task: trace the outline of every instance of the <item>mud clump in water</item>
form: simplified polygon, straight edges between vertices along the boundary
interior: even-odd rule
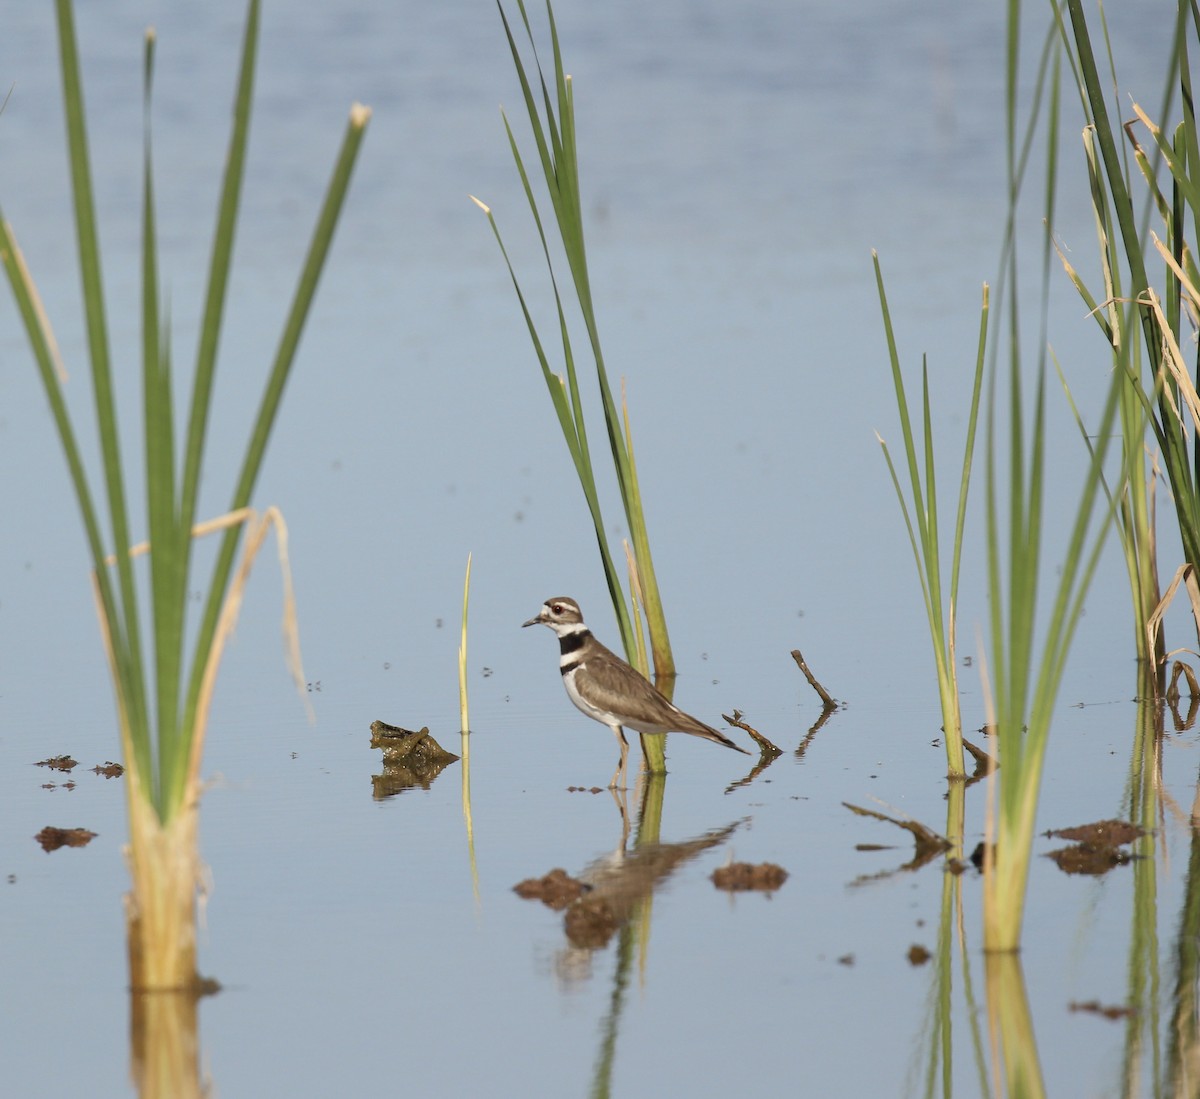
[[[1120,848],[1147,834],[1145,830],[1129,822],[1118,820],[1106,820],[1047,832],[1047,836],[1076,841],[1073,845],[1047,854],[1064,873],[1096,876],[1106,873],[1114,867],[1130,862],[1134,856]]]
[[[34,837],[47,853],[65,846],[72,847],[80,847],[85,846],[98,834],[82,828],[63,829],[51,826],[46,826]]]
[[[36,763],[37,766],[44,766],[56,771],[69,772],[78,764],[78,762],[66,754],[57,756],[53,756]]]
[[[1048,831],[1045,835],[1099,847],[1116,847],[1128,844],[1147,834],[1145,829],[1125,821],[1111,819],[1074,827]]]
[[[931,959],[931,955],[928,949],[919,944],[913,944],[909,949],[906,955],[908,961],[912,966],[917,967],[926,964]]]
[[[412,730],[377,720],[370,725],[371,747],[381,749],[383,754],[383,774],[372,776],[372,793],[375,800],[382,800],[410,789],[418,788],[428,790],[432,783],[445,768],[459,759],[457,755],[447,751],[430,735],[428,727]]]
[[[745,863],[734,863],[718,869],[710,876],[716,888],[731,892],[748,891],[773,892],[781,887],[787,879],[788,872],[776,864],[764,863],[756,865]]]

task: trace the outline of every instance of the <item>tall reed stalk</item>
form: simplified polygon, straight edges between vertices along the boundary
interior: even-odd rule
[[[150,124],[155,42],[153,31],[146,36],[144,63],[145,138],[142,171],[142,430],[146,472],[145,519],[150,544],[148,584],[135,573],[135,546],[129,502],[137,490],[127,482],[117,410],[118,380],[110,347],[78,48],[71,0],[56,0],[70,170],[107,528],[62,390],[54,335],[11,228],[0,214],[0,255],[46,392],[85,529],[103,638],[110,662],[128,782],[133,887],[129,905],[132,986],[151,989],[191,987],[196,982],[194,925],[197,881],[198,774],[212,692],[223,647],[237,615],[250,564],[271,523],[282,533],[278,512],[257,520],[248,508],[370,112],[354,105],[245,449],[227,515],[213,524],[197,525],[197,504],[246,157],[260,19],[259,0],[249,0],[234,106],[234,118],[217,217],[186,425],[179,439],[175,417],[176,375],[160,287]],[[187,605],[192,582],[192,538],[209,529],[221,530],[221,540],[199,620],[189,642]],[[150,643],[142,641],[142,599],[149,598]],[[238,547],[247,525],[251,535],[235,572]]]
[[[607,375],[591,289],[586,253],[572,81],[565,72],[552,7],[548,0],[546,8],[553,59],[551,82],[547,82],[523,0],[516,1],[533,62],[527,66],[502,4],[497,3],[520,83],[560,249],[567,263],[579,321],[584,325],[595,373],[611,456],[638,572],[655,676],[670,678],[675,670],[639,489],[627,414],[623,423]],[[501,112],[510,147],[535,224],[552,285],[564,373],[555,373],[490,207],[474,199],[487,216],[510,273],[542,373],[590,513],[608,587],[627,658],[636,665],[641,645],[605,528],[586,427],[585,402],[577,374],[567,307],[557,276],[546,226],[524,159],[506,113]],[[641,737],[642,750],[651,773],[665,771],[664,737]],[[643,659],[641,671],[650,673]]]
[[[999,370],[993,370],[987,408],[986,510],[990,615],[990,673],[1000,767],[995,780],[994,817],[984,875],[984,947],[992,952],[1017,950],[1020,942],[1029,865],[1043,767],[1056,699],[1071,644],[1113,513],[1099,506],[1104,462],[1125,382],[1119,373],[1112,374],[1063,559],[1057,565],[1050,609],[1044,622],[1039,622],[1039,588],[1043,568],[1042,540],[1046,527],[1046,307],[1043,303],[1031,419],[1025,403],[1026,374],[1022,358],[1016,230],[1018,200],[1044,93],[1049,95],[1046,111],[1046,175],[1040,297],[1047,300],[1057,169],[1059,106],[1059,65],[1050,38],[1039,69],[1038,91],[1022,144],[1018,145],[1017,99],[1019,4],[1010,4],[1008,31],[1008,177],[1010,202],[1000,283],[1006,295],[1000,318],[1008,344],[1007,399],[998,396]],[[1007,438],[999,422],[1001,406],[1007,406]],[[1114,497],[1119,499],[1126,481],[1122,467]]]
[[[878,436],[904,519],[921,585],[936,664],[949,778],[965,778],[961,709],[957,675],[956,642],[958,587],[967,504],[986,355],[989,306],[988,286],[984,285],[975,370],[961,472],[948,587],[943,600],[942,560],[937,497],[935,452],[926,361],[922,362],[922,456],[918,457],[906,391],[878,256],[872,254],[901,426],[912,501],[910,508],[886,442]]]

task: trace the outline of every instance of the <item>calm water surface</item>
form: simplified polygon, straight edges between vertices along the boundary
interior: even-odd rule
[[[981,282],[993,279],[1002,213],[1001,6],[746,3],[555,5],[576,92],[594,286],[610,373],[627,378],[641,477],[679,670],[676,701],[713,723],[737,706],[786,753],[748,786],[744,759],[702,743],[672,739],[661,840],[681,844],[737,824],[726,841],[681,863],[654,897],[640,950],[570,948],[560,916],[510,890],[558,865],[575,874],[622,845],[621,817],[609,795],[567,792],[604,783],[614,761],[611,735],[575,713],[561,691],[552,638],[518,628],[551,593],[577,596],[602,639],[617,641],[588,522],[502,262],[469,193],[489,201],[543,316],[549,299],[496,105],[522,110],[498,16],[490,3],[364,3],[267,5],[244,223],[203,510],[219,513],[349,103],[374,107],[367,143],[257,497],[288,517],[314,726],[307,723],[281,660],[278,578],[264,556],[221,679],[204,768],[203,853],[213,872],[200,962],[226,989],[200,1008],[201,1061],[218,1094],[619,1095],[924,1095],[938,1045],[937,961],[915,967],[906,955],[953,929],[950,1088],[963,1097],[989,1089],[979,879],[963,876],[961,923],[942,924],[943,866],[888,876],[911,857],[903,834],[842,809],[846,800],[944,826],[944,752],[920,598],[874,430],[898,437],[869,252],[881,251],[906,362],[928,350],[941,427],[956,450],[973,364]],[[6,1095],[117,1096],[131,1092],[123,921],[123,786],[88,771],[119,751],[78,526],[48,416],[7,295],[0,302],[0,868],[0,1080]],[[190,357],[242,17],[241,4],[179,5],[126,0],[78,15],[126,417],[135,415],[140,36],[158,25],[157,158],[173,328],[181,362]],[[1134,870],[1073,879],[1036,860],[1023,968],[1047,1089],[1058,1097],[1151,1093],[1161,1076],[1183,899],[1197,738],[1186,731],[1163,744],[1165,800],[1148,958],[1162,961],[1139,1022],[1070,1012],[1071,1002],[1127,1003],[1154,966],[1133,956]],[[0,195],[56,322],[80,415],[88,409],[67,202],[52,17],[31,4],[7,12],[0,75],[14,92],[0,120]],[[1136,714],[1125,582],[1115,557],[1097,579],[1053,736],[1040,826],[1060,827],[1124,813]],[[463,567],[474,552],[470,650],[473,852],[468,844],[457,766],[424,791],[373,799],[370,721],[422,726],[459,751],[455,653]],[[1069,286],[1053,295],[1055,349],[1083,394],[1107,361]],[[1109,11],[1127,54],[1126,79],[1138,100],[1157,103],[1160,27]],[[730,858],[781,863],[791,876],[775,896],[718,894],[708,876]],[[985,622],[980,541],[972,537],[962,590],[963,654]],[[788,655],[798,646],[844,708],[796,755],[819,709]],[[1081,461],[1074,425],[1056,400],[1055,491],[1073,492]],[[97,831],[90,847],[45,855],[30,838],[46,824]],[[1074,194],[1059,223],[1066,246],[1092,256],[1090,216]],[[80,760],[73,790],[32,763],[62,751]],[[968,792],[968,843],[981,839],[985,790]],[[964,675],[967,721],[985,719],[977,680]],[[1134,1035],[1160,1044],[1130,1068]]]

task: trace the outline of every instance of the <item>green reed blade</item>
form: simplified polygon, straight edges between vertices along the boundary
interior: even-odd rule
[[[127,666],[129,651],[120,632],[121,620],[108,566],[100,524],[77,439],[61,389],[60,378],[61,369],[55,340],[32,278],[26,267],[11,228],[0,211],[0,262],[4,267],[50,407],[83,523],[96,581],[100,610],[109,626],[120,682],[114,685],[119,692],[131,674]],[[149,745],[144,743],[137,763],[146,774],[150,773]]]
[[[100,257],[88,147],[80,65],[71,0],[56,0],[56,7],[73,204],[97,424],[121,603],[113,602],[109,626],[121,676],[119,690],[132,728],[146,730],[148,722],[136,588],[129,554],[130,542],[116,408],[114,400]]]
[[[528,68],[501,3],[498,7],[524,101],[562,249],[569,267],[581,317],[588,333],[613,464],[646,600],[645,609],[657,671],[672,674],[674,666],[651,555],[644,512],[618,408],[607,376],[590,288],[583,225],[572,84],[564,70],[561,47],[550,3],[546,5],[554,66],[552,75],[542,68],[525,4],[518,0],[519,17],[534,60]],[[524,161],[508,121],[504,115],[506,133],[552,280],[566,366],[565,389],[571,411],[571,425],[567,423],[525,301],[521,304],[595,523],[608,583],[627,656],[632,657],[636,647],[628,608],[599,517],[599,507],[584,421],[584,414],[565,314],[544,225]]]
[[[1010,952],[1019,946],[1034,826],[1051,720],[1066,661],[1108,530],[1125,495],[1129,450],[1124,451],[1118,486],[1107,494],[1107,508],[1097,500],[1105,484],[1103,466],[1114,424],[1128,394],[1125,370],[1113,370],[1064,558],[1058,563],[1051,607],[1039,638],[1036,628],[1043,532],[1046,528],[1047,435],[1045,314],[1043,310],[1031,419],[1027,420],[1017,304],[1017,263],[1013,230],[1019,182],[1013,179],[1002,279],[1009,293],[1004,320],[1009,331],[1007,473],[1001,485],[995,372],[989,397],[987,475],[988,580],[991,609],[991,654],[999,760],[994,850],[985,875],[985,949]],[[1049,79],[1045,205],[1048,229],[1052,223],[1057,178],[1058,64],[1054,61]],[[1048,235],[1042,250],[1042,297],[1046,299],[1052,250]],[[1010,119],[1010,140],[1017,129]]]
[[[248,505],[317,287],[349,186],[351,175],[371,111],[355,103],[350,116],[265,387],[230,504],[229,511],[236,511]],[[234,562],[241,527],[233,526],[222,537],[199,630],[184,713],[184,728],[192,728],[205,669]],[[184,791],[186,768],[181,765],[171,776],[169,807],[177,806]]]
[[[175,461],[174,414],[169,342],[160,315],[160,293],[152,146],[152,98],[155,44],[154,31],[148,31],[144,42],[143,93],[142,328],[143,388],[143,426],[145,446],[147,520],[151,552],[149,561],[155,667],[155,710],[157,730],[157,777],[150,779],[160,814],[163,775],[170,774],[180,740],[178,722],[187,578],[186,553],[181,553],[176,507],[174,472]],[[140,730],[133,739],[142,739]]]
[[[944,591],[937,498],[936,458],[927,362],[922,363],[922,451],[918,453],[879,257],[872,253],[908,472],[911,507],[901,486],[899,476],[886,442],[880,441],[910,541],[923,596],[937,672],[949,776],[962,778],[964,771],[961,712],[956,669],[956,611],[967,503],[983,379],[988,320],[988,287],[984,286],[980,333],[966,439],[960,477],[948,591]]]
[[[473,198],[488,220],[508,270],[565,440],[589,510],[607,584],[614,608],[625,610],[625,601],[620,580],[608,543],[588,447],[582,407],[575,379],[574,363],[564,309],[552,267],[550,275],[556,306],[567,374],[565,378],[554,373],[491,209],[479,200]],[[627,613],[623,620],[618,612],[618,620],[624,644],[633,642],[632,627]],[[549,265],[548,247],[543,234],[542,241]],[[520,174],[526,178],[517,153]],[[527,186],[531,204],[536,205]],[[535,213],[540,232],[540,220]]]
[[[181,482],[179,515],[180,537],[187,543],[196,517],[196,503],[220,337],[235,239],[249,133],[260,24],[260,0],[249,0],[233,109],[233,118],[212,245],[204,307],[200,329]]]

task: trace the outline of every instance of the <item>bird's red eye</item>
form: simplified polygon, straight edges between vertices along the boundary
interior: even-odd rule
[[[551,613],[555,615],[561,615],[564,609],[562,604],[556,603],[550,606]]]

